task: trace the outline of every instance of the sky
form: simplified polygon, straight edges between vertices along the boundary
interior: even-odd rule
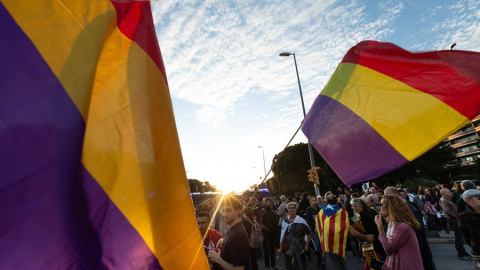
[[[184,1],[162,0],[151,3],[155,26],[166,70],[187,177],[209,182],[226,191],[234,190],[239,191],[262,181],[265,175],[264,164],[268,173],[274,155],[282,151],[301,124],[303,114],[293,57],[278,57],[281,52],[295,53],[304,101],[307,113],[316,98],[349,48],[364,40],[374,40],[392,43],[411,51],[447,50],[455,41],[457,50],[480,51],[480,0],[453,1],[449,0],[373,1],[352,1],[318,0],[314,1],[270,0],[257,1],[249,0],[224,0]],[[308,141],[300,130],[290,145]]]

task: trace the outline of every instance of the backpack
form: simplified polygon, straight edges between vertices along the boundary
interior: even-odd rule
[[[262,247],[263,237],[261,230],[261,226],[258,230],[255,228],[255,226],[251,220],[247,219],[250,223],[252,225],[251,234],[249,237],[249,244],[250,248],[256,249],[260,249]]]

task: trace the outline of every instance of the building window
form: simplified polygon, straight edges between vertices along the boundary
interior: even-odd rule
[[[453,140],[453,144],[461,143],[462,142],[471,141],[477,139],[477,136],[478,135],[475,134],[465,137]]]

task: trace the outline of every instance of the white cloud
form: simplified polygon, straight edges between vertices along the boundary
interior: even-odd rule
[[[170,89],[173,97],[193,105],[195,112],[188,123],[177,121],[182,144],[190,149],[183,148],[187,170],[201,172],[207,165],[198,152],[207,151],[204,147],[193,144],[190,136],[202,134],[202,143],[216,148],[208,162],[218,167],[229,156],[238,163],[248,163],[249,155],[258,155],[255,150],[258,145],[264,145],[268,164],[272,156],[283,148],[303,118],[293,57],[278,57],[281,51],[295,52],[307,111],[348,49],[363,40],[369,39],[385,41],[397,39],[414,49],[435,48],[444,48],[455,41],[461,49],[478,49],[480,42],[480,7],[477,1],[459,1],[454,4],[431,4],[423,10],[408,2],[386,0],[382,1],[342,1],[338,0],[282,1],[187,1],[175,2],[167,0],[152,3],[157,32],[166,68]],[[213,182],[222,176],[218,169],[212,169],[202,174]],[[252,171],[252,165],[242,165],[237,177],[244,177]],[[410,20],[418,29],[403,29],[401,24]],[[404,34],[415,30],[414,42]],[[188,124],[190,133],[182,133]],[[184,116],[181,111],[176,111],[178,118]],[[190,134],[192,124],[197,130]],[[416,33],[425,33],[424,37]],[[299,134],[299,140],[305,139]],[[433,36],[432,41],[426,38]]]

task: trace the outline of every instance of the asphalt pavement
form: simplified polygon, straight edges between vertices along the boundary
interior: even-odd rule
[[[462,261],[457,258],[454,243],[454,237],[453,232],[449,234],[442,232],[427,230],[427,235],[431,250],[432,250],[434,260],[437,270],[468,270],[473,269],[473,265],[471,261]],[[312,262],[307,262],[307,270],[317,270],[322,269],[315,264],[317,259],[315,255],[312,255]],[[277,270],[285,270],[284,258],[282,254],[277,260]],[[258,259],[258,265],[260,270],[266,270],[263,257]],[[357,270],[363,270],[363,262],[357,261]],[[467,252],[471,253],[471,249],[468,245],[464,245]]]

